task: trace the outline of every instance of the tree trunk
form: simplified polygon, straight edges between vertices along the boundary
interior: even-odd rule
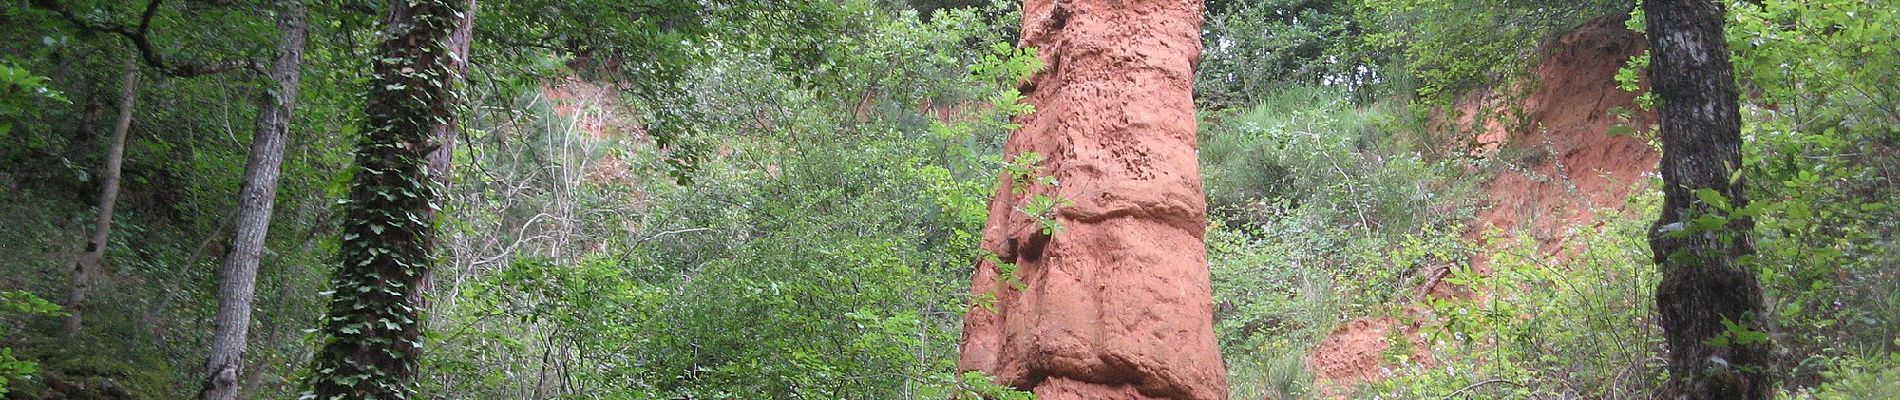
[[[1663,151],[1660,170],[1664,181],[1665,206],[1650,235],[1651,248],[1663,274],[1655,296],[1667,346],[1671,386],[1687,399],[1766,399],[1770,394],[1770,344],[1758,333],[1767,326],[1760,284],[1752,266],[1742,260],[1754,252],[1750,236],[1754,223],[1748,218],[1733,218],[1712,226],[1694,221],[1707,216],[1726,217],[1730,210],[1747,206],[1740,171],[1742,161],[1738,97],[1723,30],[1724,11],[1719,2],[1704,0],[1651,0],[1644,2],[1651,53],[1650,80],[1659,100],[1658,111]],[[1697,194],[1719,193],[1722,200]]]
[[[238,199],[237,224],[231,248],[220,268],[219,306],[214,318],[215,328],[206,365],[206,377],[199,398],[205,400],[233,400],[237,398],[253,303],[256,275],[270,225],[289,126],[300,88],[301,68],[306,34],[305,9],[300,0],[285,1],[277,23],[281,34],[269,78],[277,84],[259,98],[253,138]]]
[[[97,274],[98,262],[103,258],[112,227],[113,213],[119,189],[124,150],[135,105],[139,83],[139,72],[136,55],[129,56],[123,78],[118,116],[101,175],[103,179],[101,192],[97,207],[98,211],[93,231],[82,253],[74,263],[70,275],[71,287],[65,303],[68,315],[63,322],[62,333],[69,338],[80,334],[85,309],[84,304],[91,288],[93,276]]]
[[[430,135],[436,140],[437,147],[428,155],[428,164],[430,172],[436,183],[446,186],[450,183],[452,154],[459,132],[454,124],[438,124]],[[472,31],[476,5],[475,0],[454,0],[467,2],[464,15],[456,30],[448,39],[446,46],[451,53],[460,55],[449,60],[449,68],[459,75],[465,75],[467,68],[467,55],[472,44]]]
[[[335,272],[330,310],[321,332],[328,338],[317,354],[311,389],[316,398],[405,399],[414,395],[420,355],[424,285],[433,262],[433,224],[438,189],[429,158],[441,145],[435,138],[452,124],[459,99],[454,89],[461,76],[459,69],[467,48],[456,44],[456,37],[473,25],[473,0],[392,0],[384,25],[388,31],[372,62],[374,70],[367,106],[366,138],[359,144],[349,198],[344,202],[345,216],[341,246],[342,265]]]
[[[1029,176],[999,176],[984,233],[983,248],[994,254],[978,264],[972,290],[977,299],[993,299],[993,307],[973,307],[966,316],[958,370],[986,372],[1002,384],[1032,392],[1042,399],[1146,399],[1215,400],[1228,398],[1224,366],[1214,337],[1210,282],[1204,243],[1206,205],[1196,152],[1196,123],[1192,96],[1193,66],[1201,50],[1202,1],[1193,0],[1108,1],[1027,0],[1024,7],[1022,45],[1039,49],[1037,55],[1048,67],[1023,86],[1026,101],[1036,112],[1016,119],[1023,127],[1010,135],[1004,149],[1012,163],[1041,158]]]

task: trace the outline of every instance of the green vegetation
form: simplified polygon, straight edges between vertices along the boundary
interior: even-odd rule
[[[1038,155],[1000,156],[1014,117],[1035,112],[1017,85],[1044,68],[1035,49],[1015,48],[1019,2],[954,0],[681,1],[540,0],[479,2],[465,80],[442,88],[462,100],[449,114],[406,114],[417,126],[459,120],[446,175],[367,195],[434,197],[435,218],[401,219],[435,236],[416,263],[429,264],[417,317],[335,321],[330,296],[395,288],[333,282],[342,263],[392,251],[349,213],[355,175],[389,173],[355,168],[353,148],[372,132],[367,108],[385,1],[309,0],[309,44],[256,288],[239,398],[292,399],[310,392],[324,344],[391,321],[422,334],[415,370],[413,397],[451,399],[1007,399],[1032,397],[955,367],[964,312],[996,301],[969,293],[972,265],[989,254],[979,247],[997,183],[1055,184]],[[1562,221],[1560,245],[1517,231],[1472,229],[1492,178],[1538,157],[1462,149],[1471,134],[1446,125],[1472,90],[1520,90],[1552,39],[1596,17],[1643,16],[1628,2],[1357,0],[1209,0],[1196,88],[1216,326],[1234,398],[1651,398],[1669,390],[1655,295],[1660,276],[1650,254],[1651,220],[1664,208],[1660,179],[1641,180],[1621,208],[1596,210],[1589,221]],[[276,1],[24,0],[0,3],[0,227],[0,394],[10,398],[188,399],[200,390],[218,296],[220,260],[229,255],[257,100],[276,86],[250,63],[268,61],[277,44]],[[1755,250],[1744,262],[1761,276],[1770,330],[1737,325],[1713,344],[1772,344],[1776,395],[1788,399],[1879,399],[1900,387],[1900,86],[1900,12],[1885,1],[1727,1],[1726,32],[1741,97],[1745,207],[1711,191],[1699,200],[1719,210],[1669,230],[1695,234],[1748,217]],[[60,335],[69,272],[92,223],[126,58],[144,64],[113,229],[78,336]],[[1331,387],[1309,356],[1341,327],[1363,318],[1407,325],[1384,338],[1377,379]],[[1060,237],[1056,211],[1077,201],[1040,195],[1015,208]],[[1654,141],[1653,126],[1618,125],[1613,135]],[[1634,92],[1647,66],[1639,56],[1619,77]],[[1636,106],[1600,115],[1626,122],[1648,110]],[[1465,295],[1428,296],[1428,286],[1441,282]]]
[[[1404,132],[1420,130],[1401,101],[1354,107],[1337,88],[1294,86],[1269,95],[1257,106],[1203,126],[1202,151],[1210,205],[1216,220],[1209,228],[1210,259],[1214,280],[1219,334],[1237,396],[1308,394],[1312,378],[1303,357],[1345,317],[1395,313],[1434,269],[1467,262],[1468,255],[1458,233],[1473,204],[1475,181],[1459,179],[1470,163],[1458,159],[1427,161],[1398,142]]]

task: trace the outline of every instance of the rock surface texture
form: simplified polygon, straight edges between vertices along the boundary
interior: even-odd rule
[[[959,369],[987,372],[1006,385],[1035,392],[1041,399],[1227,399],[1224,370],[1212,328],[1211,292],[1204,244],[1205,200],[1196,156],[1196,125],[1191,93],[1192,71],[1200,50],[1201,0],[1027,0],[1022,45],[1036,48],[1047,67],[1021,88],[1036,112],[1017,121],[1024,127],[1009,138],[1005,150],[1011,160],[1032,152],[1046,159],[1035,165],[1032,180],[1006,173],[999,180],[984,235],[984,247],[998,257],[980,262],[973,283],[978,303],[966,318]],[[1063,205],[1039,216],[1025,212],[1038,196],[1059,199]],[[1058,221],[1063,229],[1045,235],[1043,221]]]

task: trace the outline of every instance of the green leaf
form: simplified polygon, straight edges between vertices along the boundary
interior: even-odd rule
[[[1713,189],[1707,188],[1703,188],[1695,191],[1695,195],[1701,202],[1724,212],[1730,211],[1730,209],[1727,198],[1719,192]]]

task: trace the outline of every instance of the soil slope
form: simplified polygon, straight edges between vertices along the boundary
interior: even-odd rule
[[[1591,21],[1543,46],[1541,61],[1530,70],[1533,82],[1529,90],[1485,90],[1469,95],[1458,104],[1460,132],[1472,132],[1451,142],[1466,145],[1465,152],[1499,161],[1507,169],[1483,186],[1484,203],[1468,227],[1467,238],[1476,239],[1493,229],[1507,236],[1530,234],[1545,253],[1559,258],[1569,251],[1564,242],[1574,229],[1591,223],[1596,212],[1621,210],[1624,200],[1656,171],[1659,154],[1641,135],[1631,135],[1619,126],[1645,131],[1655,115],[1636,106],[1636,94],[1618,89],[1615,77],[1622,62],[1646,49],[1643,35],[1625,29],[1622,17],[1607,17]],[[1384,378],[1391,366],[1382,364],[1393,337],[1401,334],[1415,343],[1413,361],[1431,362],[1416,331],[1429,317],[1415,313],[1401,318],[1363,318],[1342,324],[1307,355],[1307,367],[1314,372],[1321,397],[1344,397],[1355,384]],[[1420,290],[1427,296],[1474,295],[1435,279]],[[1518,106],[1522,112],[1497,118],[1479,118],[1485,110],[1510,110]],[[1470,268],[1486,274],[1482,253]],[[1443,277],[1443,270],[1431,275]]]

